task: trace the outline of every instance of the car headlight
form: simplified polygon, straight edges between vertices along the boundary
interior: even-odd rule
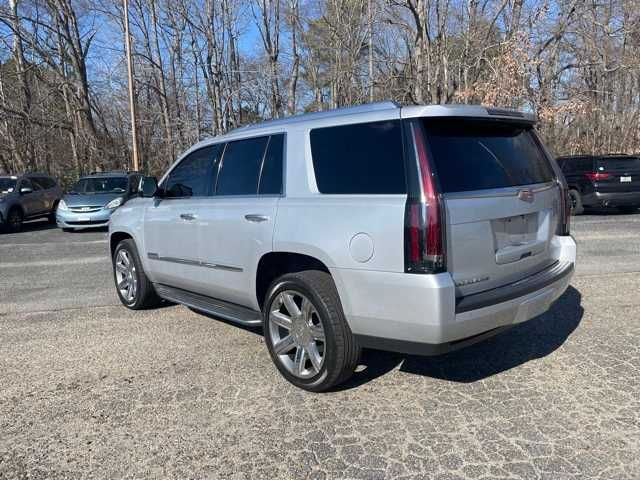
[[[64,200],[60,200],[58,204],[58,209],[64,211],[68,211],[69,209],[65,201]]]
[[[123,199],[120,197],[117,198],[109,202],[105,207],[107,209],[114,209],[118,207],[122,204]]]

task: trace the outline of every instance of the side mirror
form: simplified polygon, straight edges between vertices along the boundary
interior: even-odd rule
[[[142,197],[148,198],[153,197],[158,193],[158,186],[157,179],[154,177],[146,176],[141,179],[140,184],[139,191]]]
[[[24,195],[25,194],[29,194],[33,192],[33,189],[28,187],[24,187],[20,189],[20,194]]]

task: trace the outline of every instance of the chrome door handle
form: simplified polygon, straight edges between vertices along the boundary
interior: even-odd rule
[[[255,214],[248,214],[244,217],[247,221],[257,223],[263,222],[269,220],[269,217],[265,215]]]
[[[180,218],[184,220],[190,221],[195,219],[196,218],[194,214],[186,213],[184,214],[180,214]]]

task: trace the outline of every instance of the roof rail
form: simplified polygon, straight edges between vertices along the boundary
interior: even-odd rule
[[[108,170],[104,171],[93,171],[88,174],[91,175],[96,175],[115,174],[123,174],[140,173],[139,171],[131,170]]]
[[[243,131],[265,126],[276,126],[281,124],[285,124],[322,118],[332,116],[346,115],[379,111],[402,108],[396,101],[384,101],[364,104],[353,106],[343,107],[335,109],[314,112],[304,113],[278,119],[268,120],[239,127],[230,131],[229,133]]]

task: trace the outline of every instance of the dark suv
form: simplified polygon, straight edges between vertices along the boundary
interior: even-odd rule
[[[12,232],[18,232],[21,228],[24,220],[48,217],[50,222],[55,223],[55,212],[63,192],[54,179],[45,174],[32,173],[19,176],[0,176],[0,225],[5,227]]]
[[[557,160],[565,176],[568,185],[572,206],[572,213],[576,215],[582,214],[585,208],[594,207],[615,207],[623,213],[633,213],[640,205],[640,157],[620,154],[611,155],[580,155],[559,157]]]

